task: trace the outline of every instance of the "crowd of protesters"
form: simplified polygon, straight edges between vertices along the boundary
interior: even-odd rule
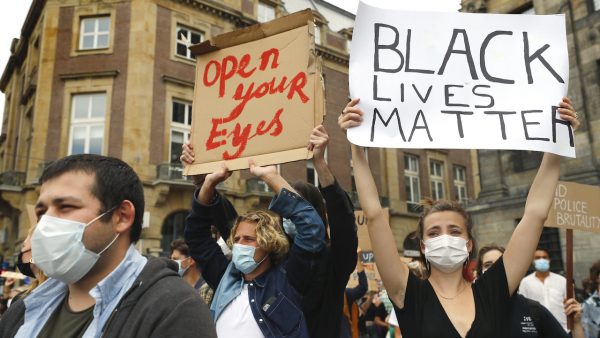
[[[212,174],[192,177],[197,188],[191,197],[191,211],[186,219],[184,238],[173,241],[169,258],[144,257],[133,246],[140,237],[144,202],[143,187],[136,173],[122,160],[96,155],[74,155],[55,161],[42,173],[40,194],[35,207],[38,222],[25,239],[16,264],[18,272],[5,275],[0,323],[0,337],[310,337],[314,338],[455,337],[553,337],[600,338],[600,261],[592,266],[580,300],[566,298],[566,278],[549,271],[551,264],[548,252],[537,246],[559,176],[560,157],[546,152],[527,198],[524,214],[506,248],[490,244],[477,251],[470,216],[456,201],[424,200],[416,234],[420,244],[420,255],[409,262],[401,261],[392,232],[379,201],[378,193],[363,149],[351,144],[354,176],[360,204],[369,222],[368,229],[376,265],[383,284],[370,290],[358,242],[353,203],[335,179],[325,159],[329,138],[324,126],[316,126],[307,142],[319,181],[318,188],[306,182],[288,183],[273,166],[258,166],[250,159],[248,172],[266,183],[275,195],[267,210],[251,210],[239,215],[231,201],[216,188],[231,175],[225,163]],[[361,124],[363,112],[357,107],[358,100],[351,100],[337,120],[343,131]],[[566,98],[559,103],[559,115],[576,129],[580,126],[570,100]],[[197,156],[191,144],[185,143],[180,161],[189,166]],[[478,257],[475,278],[469,271],[469,257]],[[353,288],[347,285],[354,270],[359,281]],[[573,328],[566,327],[568,316],[575,318]],[[29,281],[25,286],[15,286],[21,279]],[[524,276],[533,264],[534,272]]]

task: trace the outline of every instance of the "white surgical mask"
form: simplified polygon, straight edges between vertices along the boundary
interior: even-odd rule
[[[448,273],[453,272],[461,268],[468,256],[467,240],[461,237],[446,235],[442,235],[429,239],[424,242],[425,246],[425,256],[428,262],[440,271]]]
[[[176,263],[177,261],[178,267],[178,274],[182,277],[183,277],[185,273],[189,267],[189,266],[186,268],[183,267],[182,262],[187,259],[190,257],[188,257],[180,260],[175,260]]]
[[[118,233],[111,242],[102,250],[98,254],[87,249],[83,244],[82,239],[85,228],[115,208],[113,208],[95,218],[87,224],[75,221],[44,215],[40,219],[33,234],[31,239],[32,255],[34,264],[44,272],[49,277],[54,278],[68,284],[72,284],[78,281],[87,274],[97,261],[102,253],[108,249],[115,241],[119,235]]]

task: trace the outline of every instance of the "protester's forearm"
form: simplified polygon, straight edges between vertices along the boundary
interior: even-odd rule
[[[512,294],[517,288],[521,279],[525,274],[530,265],[529,257],[532,257],[536,248],[555,193],[560,171],[560,156],[549,153],[545,153],[542,162],[530,189],[526,203],[523,217],[515,229],[506,249],[504,256],[505,269],[510,293]]]
[[[360,204],[367,215],[367,217],[372,218],[377,213],[382,213],[382,208],[379,199],[378,192],[369,166],[363,148],[352,144],[351,146],[353,166],[354,176]]]
[[[197,196],[198,200],[201,204],[207,205],[211,203],[214,197],[215,192],[216,188],[216,185],[211,182],[207,180],[205,180],[200,189]]]
[[[261,177],[261,179],[268,185],[271,190],[275,192],[275,194],[279,194],[283,188],[295,193],[295,191],[291,186],[283,177],[278,174],[268,174]]]
[[[546,219],[554,197],[556,187],[560,173],[560,163],[561,157],[558,155],[550,153],[545,153],[541,163],[540,167],[532,184],[526,202],[524,216],[531,217],[538,221],[538,225],[543,225],[543,223]]]
[[[335,182],[335,178],[327,164],[324,158],[314,158],[313,161],[314,166],[317,173],[319,182],[322,187],[326,187],[331,185]]]

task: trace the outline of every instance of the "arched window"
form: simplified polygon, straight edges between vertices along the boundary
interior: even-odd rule
[[[185,220],[189,212],[187,211],[176,211],[178,212],[171,213],[165,220],[162,226],[161,234],[162,236],[161,240],[162,256],[170,256],[170,245],[173,240],[178,239],[183,239],[184,236]]]

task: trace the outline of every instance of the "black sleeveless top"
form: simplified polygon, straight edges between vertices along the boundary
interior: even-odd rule
[[[404,306],[401,310],[394,304],[395,311],[403,338],[461,338],[443,308],[429,281],[419,279],[410,272],[405,295]],[[468,338],[508,338],[508,323],[510,303],[510,296],[502,256],[471,287],[474,295],[475,311],[475,317],[471,327],[466,336]]]

